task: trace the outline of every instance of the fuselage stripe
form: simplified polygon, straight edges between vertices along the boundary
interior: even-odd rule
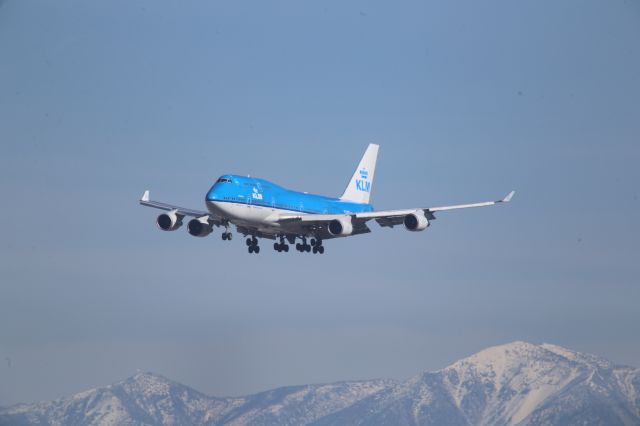
[[[304,210],[297,209],[286,205],[277,204],[271,205],[266,203],[252,202],[251,203],[239,201],[231,200],[219,199],[214,200],[206,200],[209,201],[220,202],[234,204],[252,206],[256,206],[275,209],[301,213],[314,214],[318,214],[323,212],[318,211]],[[351,212],[346,212],[347,214]]]

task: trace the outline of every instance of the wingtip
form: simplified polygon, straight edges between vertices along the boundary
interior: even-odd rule
[[[150,198],[149,191],[150,190],[145,190],[145,191],[141,199],[141,201],[148,202]]]
[[[515,190],[513,190],[501,201],[506,202],[512,201],[511,200],[515,193]]]

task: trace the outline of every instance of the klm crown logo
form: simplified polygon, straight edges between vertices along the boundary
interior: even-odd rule
[[[256,187],[253,187],[252,199],[253,198],[258,200],[262,200],[263,199],[263,195],[260,193]]]
[[[363,169],[359,170],[359,174],[361,178],[362,179],[356,179],[356,189],[360,191],[366,192],[370,192],[371,184],[368,180],[367,182],[368,176],[368,172],[367,170],[363,168]]]

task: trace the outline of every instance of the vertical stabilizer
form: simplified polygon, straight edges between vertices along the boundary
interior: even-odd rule
[[[362,158],[341,198],[342,200],[365,204],[369,204],[370,195],[372,188],[379,145],[375,144],[369,144]]]

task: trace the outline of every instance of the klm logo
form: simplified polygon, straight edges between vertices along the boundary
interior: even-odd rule
[[[361,179],[356,179],[356,187],[357,191],[370,192],[371,184],[367,179],[368,177],[368,173],[366,169],[361,169],[359,172]]]
[[[357,190],[365,192],[370,192],[370,186],[371,186],[370,182],[362,180],[357,179],[356,182],[356,186]]]
[[[261,200],[263,199],[263,195],[260,193],[259,193],[258,189],[254,187],[253,189],[252,198],[259,200]]]

